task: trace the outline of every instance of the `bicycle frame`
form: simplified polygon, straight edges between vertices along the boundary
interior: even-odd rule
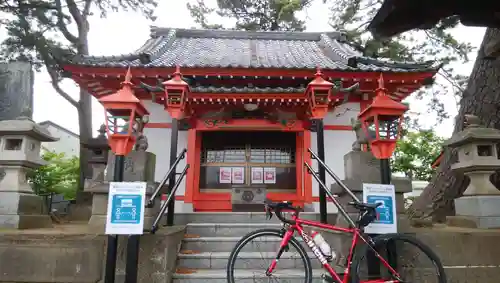
[[[344,228],[309,220],[300,219],[296,213],[292,213],[292,218],[295,224],[289,226],[281,242],[277,258],[272,261],[270,266],[267,271],[269,274],[273,272],[282,253],[296,230],[306,244],[315,255],[322,265],[324,269],[328,271],[332,279],[339,283],[348,283],[349,281],[350,269],[355,248],[359,240],[363,241],[371,247],[375,255],[386,268],[394,275],[398,277],[400,276],[398,272],[392,268],[388,262],[375,250],[367,238],[366,239],[359,228]],[[304,231],[303,226],[320,228],[332,231],[336,231],[346,233],[353,234],[351,245],[343,278],[340,277],[333,268],[308,234]],[[398,283],[398,280],[388,280],[378,279],[359,282],[360,283]]]

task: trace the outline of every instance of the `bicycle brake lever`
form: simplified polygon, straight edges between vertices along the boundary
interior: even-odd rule
[[[266,220],[270,220],[271,219],[273,214],[272,213],[269,207],[266,206],[265,210],[266,212]]]

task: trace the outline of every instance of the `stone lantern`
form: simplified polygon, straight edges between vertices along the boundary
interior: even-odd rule
[[[496,170],[500,169],[500,154],[498,146],[500,143],[500,130],[480,126],[478,117],[471,115],[467,115],[464,130],[455,134],[448,140],[443,145],[450,148],[456,149],[458,156],[458,161],[451,166],[451,170],[469,177],[470,181],[469,185],[461,197],[455,200],[455,208],[457,217],[461,219],[461,223],[469,223],[464,226],[474,226],[478,228],[496,228],[500,227],[500,191],[490,182],[490,177]]]
[[[53,222],[48,214],[42,214],[45,209],[43,201],[40,196],[35,195],[27,179],[27,173],[47,163],[41,159],[40,153],[41,147],[41,142],[48,142],[57,141],[58,139],[51,136],[47,130],[26,117],[21,117],[15,120],[8,120],[0,121],[0,227],[21,229],[51,227]]]

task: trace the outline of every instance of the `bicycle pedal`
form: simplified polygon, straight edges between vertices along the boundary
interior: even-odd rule
[[[323,281],[323,282],[330,283],[337,283],[336,280],[334,280],[331,276],[324,274],[322,274],[321,277]]]

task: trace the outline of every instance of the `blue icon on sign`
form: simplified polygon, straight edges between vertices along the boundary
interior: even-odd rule
[[[382,205],[378,206],[376,210],[379,217],[378,218],[374,223],[387,224],[394,224],[393,205],[393,198],[390,196],[381,196],[369,195],[371,196],[367,196],[367,203],[381,203]]]
[[[141,217],[141,211],[142,195],[134,195],[124,194],[122,195],[118,194],[113,196],[112,202],[111,219],[111,224],[139,224]]]

